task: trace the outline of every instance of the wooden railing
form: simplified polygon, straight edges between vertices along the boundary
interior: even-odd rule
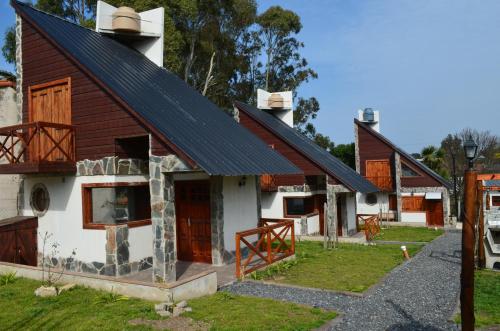
[[[361,225],[363,225],[363,229],[367,241],[372,241],[376,235],[380,234],[380,224],[379,217],[378,215],[364,214],[357,214],[356,223],[359,232],[359,230]]]
[[[393,184],[392,177],[390,176],[366,176],[364,177],[376,186],[383,191],[393,191]]]
[[[29,123],[0,128],[0,160],[5,160],[11,164],[16,164],[26,162],[38,163],[43,162],[75,162],[75,141],[74,137],[75,133],[74,127],[70,125],[42,122]]]
[[[236,276],[239,278],[258,269],[262,268],[280,260],[295,254],[295,245],[294,220],[262,219],[258,228],[248,230],[236,233],[235,237],[236,243]],[[243,243],[248,250],[248,255],[243,258],[241,244]],[[286,240],[289,233],[291,238],[289,244]],[[254,236],[254,239],[249,238]]]
[[[272,175],[265,174],[260,176],[260,181],[261,191],[268,192],[273,192],[277,191],[278,188],[275,181],[275,177],[276,176]]]

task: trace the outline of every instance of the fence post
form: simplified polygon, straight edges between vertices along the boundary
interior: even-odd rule
[[[294,225],[294,221],[291,221],[291,253],[294,254],[295,254],[295,238]]]
[[[267,243],[267,254],[268,264],[271,264],[273,260],[272,255],[271,238],[271,231],[268,229],[266,229],[266,233],[267,239],[266,237]]]
[[[240,241],[240,236],[238,233],[235,235],[236,247],[236,277],[239,278],[241,277],[241,260]]]

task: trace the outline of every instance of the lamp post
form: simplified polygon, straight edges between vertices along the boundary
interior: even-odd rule
[[[463,331],[473,331],[475,322],[474,317],[474,256],[475,232],[474,228],[476,213],[476,188],[477,174],[473,168],[473,162],[477,155],[478,146],[469,134],[469,138],[465,141],[463,145],[465,156],[468,161],[468,166],[464,178],[464,205],[462,237],[462,249],[461,292],[460,296],[461,306],[461,322]]]

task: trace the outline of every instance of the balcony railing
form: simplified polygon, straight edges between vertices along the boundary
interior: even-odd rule
[[[364,177],[376,186],[383,191],[389,191],[389,192],[394,190],[393,185],[392,177],[390,176],[366,176]]]
[[[275,180],[275,176],[273,175],[263,174],[265,175],[261,175],[260,180],[261,191],[268,192],[275,192],[278,190],[278,186],[276,184]]]
[[[26,173],[39,172],[44,170],[65,171],[75,167],[75,131],[74,127],[70,125],[44,122],[33,122],[0,128],[0,173]]]

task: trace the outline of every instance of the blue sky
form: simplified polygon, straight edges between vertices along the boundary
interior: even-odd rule
[[[309,0],[259,1],[259,12],[277,3],[300,14],[304,28],[298,36],[306,45],[303,53],[311,65],[319,74],[319,78],[305,85],[300,89],[299,94],[306,97],[315,96],[322,106],[315,124],[318,131],[328,135],[337,143],[351,142],[353,138],[353,119],[358,108],[371,107],[381,111],[381,132],[409,152],[419,151],[425,145],[438,144],[446,134],[457,131],[465,127],[471,127],[500,134],[500,56],[500,1],[492,0],[473,1],[465,0]],[[7,0],[0,0],[0,31],[4,31],[15,19]],[[12,69],[1,58],[0,68]]]

